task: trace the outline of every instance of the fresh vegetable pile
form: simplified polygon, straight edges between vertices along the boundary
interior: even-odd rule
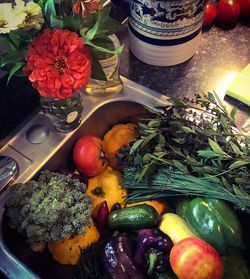
[[[191,279],[250,279],[248,266],[243,256],[246,249],[243,228],[238,215],[239,211],[250,213],[250,162],[249,137],[236,129],[234,120],[235,110],[228,114],[215,95],[210,94],[204,97],[197,96],[194,102],[171,97],[166,106],[148,110],[147,118],[141,120],[137,123],[116,124],[101,138],[94,135],[83,135],[75,143],[73,149],[73,160],[76,168],[60,170],[63,174],[44,171],[37,180],[26,184],[13,186],[6,204],[10,225],[24,235],[29,244],[44,242],[53,259],[63,265],[76,265],[76,278],[81,279],[138,279],[142,278],[161,279],[168,278]]]
[[[248,18],[250,18],[250,0],[225,0],[211,1],[212,0],[208,1],[206,5],[203,23],[203,27],[210,27],[216,21],[217,21],[222,24],[226,25],[230,25],[235,24],[240,17],[240,16]]]

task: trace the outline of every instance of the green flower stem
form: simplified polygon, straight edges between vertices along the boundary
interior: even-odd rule
[[[16,49],[18,49],[18,47],[15,43],[10,37],[9,35],[5,38],[7,38],[9,44]]]

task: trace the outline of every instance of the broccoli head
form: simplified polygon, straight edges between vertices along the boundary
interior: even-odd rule
[[[9,219],[9,226],[16,229],[25,236],[28,243],[31,244],[37,242],[57,241],[68,237],[72,237],[84,233],[87,226],[92,224],[91,213],[92,211],[91,200],[89,196],[85,195],[86,185],[76,180],[61,174],[46,170],[41,172],[37,181],[33,180],[24,184],[16,184],[10,187],[6,202],[6,212]]]

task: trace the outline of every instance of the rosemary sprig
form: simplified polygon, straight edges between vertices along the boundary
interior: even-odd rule
[[[249,194],[247,192],[250,188],[250,136],[242,133],[236,128],[234,116],[236,112],[235,108],[229,115],[225,107],[216,94],[209,93],[204,97],[198,96],[192,101],[184,100],[177,98],[170,97],[168,105],[153,110],[149,108],[149,116],[139,122],[138,127],[140,137],[135,141],[131,147],[122,151],[120,155],[125,162],[125,165],[134,168],[134,179],[138,183],[158,170],[163,168],[170,167],[174,170],[178,170],[182,174],[193,179],[198,179],[205,186],[209,189],[203,193],[211,196],[211,187],[203,183],[203,179],[207,180],[216,179],[216,185],[220,187],[215,196],[222,199],[224,194],[231,198],[226,199],[236,204],[240,208],[246,208],[250,198],[243,199]],[[183,192],[185,195],[190,194],[195,195],[195,189],[191,188],[188,194],[188,188],[183,187]],[[145,193],[156,192],[155,188],[144,189],[138,188]],[[238,199],[243,202],[242,207],[236,200]],[[181,192],[181,187],[179,187],[177,192]],[[201,195],[201,189],[198,189],[199,194]],[[160,184],[158,179],[156,185]],[[166,191],[166,183],[164,186]],[[158,176],[163,179],[164,177]]]

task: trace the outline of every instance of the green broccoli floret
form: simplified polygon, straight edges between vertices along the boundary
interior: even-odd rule
[[[31,181],[24,184],[16,184],[10,187],[10,191],[8,195],[6,203],[7,215],[9,218],[9,226],[16,229],[25,236],[29,244],[37,242],[57,241],[68,237],[72,237],[84,233],[87,226],[92,224],[91,213],[92,211],[91,200],[89,196],[85,195],[86,185],[76,180],[61,174],[46,170],[42,171],[37,181]]]

